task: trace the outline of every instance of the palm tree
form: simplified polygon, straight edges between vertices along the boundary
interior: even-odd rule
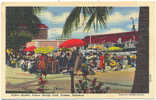
[[[91,29],[92,25],[93,25],[95,31],[97,31],[99,27],[99,24],[101,28],[106,27],[106,23],[108,16],[109,15],[110,15],[112,11],[112,7],[75,7],[71,12],[66,21],[63,28],[63,32],[62,37],[67,37],[65,36],[69,37],[73,31],[73,30],[77,30],[79,27],[81,23],[80,24],[82,15],[83,17],[83,21],[82,25],[85,25],[84,30],[84,31],[88,31],[87,32]],[[72,93],[76,92],[74,90],[74,73],[72,70],[71,75],[71,91]]]
[[[149,8],[147,7],[140,7],[139,18],[139,29],[138,33],[139,39],[137,46],[137,56],[136,69],[134,83],[132,91],[132,93],[148,93],[149,91]]]
[[[79,28],[80,28],[81,17],[83,18],[83,22],[82,25],[84,25],[84,31],[88,32],[90,29],[93,24],[93,26],[95,31],[97,31],[99,27],[100,24],[100,28],[106,27],[106,22],[108,17],[111,13],[112,11],[112,7],[75,7],[71,12],[66,21],[63,28],[63,34],[61,35],[66,36],[70,36],[73,31],[78,29]]]

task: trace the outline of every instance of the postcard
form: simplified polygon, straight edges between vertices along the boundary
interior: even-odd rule
[[[1,69],[2,73],[2,98],[7,99],[23,98],[27,99],[40,98],[88,98],[92,99],[99,98],[153,98],[155,86],[154,50],[155,20],[154,2],[120,2],[106,2],[99,2],[33,2],[29,3],[15,2],[3,2],[2,7],[2,47],[1,57],[2,65]]]

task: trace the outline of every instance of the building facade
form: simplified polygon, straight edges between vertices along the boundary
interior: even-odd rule
[[[40,30],[39,29],[39,34],[33,36],[33,39],[47,39],[48,37],[48,27],[44,24],[38,24],[37,26]]]
[[[106,34],[99,35],[95,35],[87,36],[82,40],[85,41],[86,44],[90,45],[94,45],[99,44],[104,46],[108,48],[113,46],[117,46],[123,48],[136,48],[136,44],[138,40],[137,31],[133,31],[131,32],[114,33]]]
[[[47,39],[48,37],[48,27],[44,24],[38,24],[35,26],[39,29],[39,33],[35,35],[34,34],[32,38],[33,40],[36,39]],[[18,28],[18,32],[26,32],[30,34],[31,34],[27,28],[24,24],[20,24]]]
[[[37,40],[32,40],[32,41],[27,43],[26,46],[26,47],[33,46],[38,47],[36,48],[43,47],[51,47],[51,46],[55,48],[58,47],[60,47],[58,46],[66,40],[49,40],[37,39],[39,40],[35,39]]]

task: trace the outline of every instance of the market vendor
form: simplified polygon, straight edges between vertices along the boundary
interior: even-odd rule
[[[46,70],[46,63],[47,59],[45,54],[42,54],[40,57],[40,62],[38,66],[38,70],[39,69],[41,73],[41,77],[43,75],[45,75],[45,79],[46,77],[46,73],[47,75]]]
[[[104,55],[105,65],[109,65],[111,57],[110,54],[106,53]]]
[[[100,54],[100,58],[99,56],[100,62],[99,66],[101,70],[102,71],[103,71],[105,66],[104,63],[104,56],[101,52]]]

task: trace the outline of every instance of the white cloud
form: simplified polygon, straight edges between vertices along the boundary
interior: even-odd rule
[[[127,30],[119,28],[111,28],[110,30],[106,31],[106,33],[109,32],[110,33],[114,33],[123,32],[127,32]]]
[[[52,29],[48,29],[48,33],[49,35],[58,34],[62,34],[62,30],[64,29],[60,28],[50,28]]]
[[[51,39],[52,38],[56,38],[57,36],[57,38],[61,36],[62,32],[62,28],[50,28],[52,29],[48,29],[48,38]]]
[[[47,20],[52,22],[59,23],[64,23],[69,15],[70,13],[71,12],[67,12],[60,14],[62,15],[57,16],[53,16],[55,15],[51,12],[49,11],[42,11],[41,13],[37,15],[39,18]],[[83,16],[81,13],[80,15],[80,25],[83,25],[85,23],[87,22],[83,22],[84,20]],[[88,17],[85,19],[88,20]]]
[[[123,32],[127,32],[129,31],[121,28],[112,28],[108,29],[103,32],[94,32],[94,30],[92,28],[90,32],[83,32],[83,28],[80,28],[80,29],[74,32],[71,33],[74,34],[84,34],[88,35],[93,34],[91,35],[104,34],[108,34],[112,33],[110,34]]]
[[[99,33],[95,33],[95,35],[100,34],[112,34],[115,33],[113,34],[123,32],[127,32],[127,30],[120,28],[112,28],[108,30],[107,30],[104,32]]]
[[[39,18],[48,20],[49,21],[58,23],[65,22],[65,21],[69,14],[69,12],[66,12],[59,16],[54,16],[54,14],[52,12],[48,11],[42,11],[41,13],[37,15]]]
[[[48,11],[44,11],[42,12],[37,16],[40,18],[48,21],[48,23],[55,23],[59,24],[60,23],[64,23],[70,13],[71,12],[67,12],[60,14],[62,15],[54,16],[54,14],[52,12]],[[121,24],[126,21],[129,21],[131,24],[130,17],[132,17],[135,19],[139,19],[138,18],[139,13],[137,12],[132,12],[126,15],[124,15],[119,12],[116,12],[112,14],[109,18],[107,22],[109,22],[106,24],[118,24],[122,23]],[[61,36],[63,29],[64,28],[50,28],[48,31],[48,38]],[[101,33],[96,33],[97,34],[107,34],[121,32],[127,32],[127,30],[120,28],[110,28],[112,29],[107,29],[107,30]],[[73,33],[72,31],[72,34],[76,34],[76,36],[79,32],[80,33],[88,34],[83,32],[84,27],[83,25],[83,19],[84,21],[82,14],[80,16],[80,25],[79,29],[74,31]],[[126,27],[131,29],[131,25],[130,24]],[[91,29],[91,33],[95,33],[94,31],[95,30]],[[139,25],[136,25],[136,30],[138,26]],[[85,22],[84,22],[85,25],[87,23]],[[87,17],[87,20],[86,21],[89,19]],[[88,33],[89,35],[89,32]]]
[[[96,32],[91,33],[91,35],[95,35],[106,34],[114,34],[122,32],[127,32],[127,30],[120,28],[112,28],[105,31],[106,32],[94,33]],[[90,33],[84,33],[80,32],[82,33],[73,33],[72,36],[74,38],[83,38],[88,35],[90,35]]]
[[[110,16],[108,20],[108,24],[118,24],[126,21],[130,21],[131,24],[130,17],[133,17],[134,19],[138,19],[138,15],[139,13],[138,12],[134,12],[130,13],[127,15],[122,15],[121,13],[117,12],[116,12],[111,16]],[[123,32],[125,32],[129,30],[125,30],[120,28],[112,28],[110,29],[104,32],[112,33]],[[74,31],[77,33],[78,32],[83,32],[84,26],[82,26],[83,22],[83,17],[81,14],[81,18],[80,25],[81,26],[78,30]],[[94,33],[94,29],[92,27],[89,32],[90,34],[90,32],[93,33]],[[136,29],[138,29],[138,24],[136,24]],[[129,28],[131,29],[131,27],[129,24],[128,27]],[[87,21],[89,19],[87,16]]]
[[[139,13],[138,12],[134,12],[130,13],[127,15],[122,15],[121,13],[117,12],[116,12],[110,16],[109,17],[107,23],[108,21],[108,24],[120,23],[126,21],[130,21],[130,17],[133,17],[134,19],[138,19]]]
[[[59,23],[64,22],[65,22],[65,21],[69,15],[69,12],[66,12],[64,13],[60,16],[53,16],[52,21],[55,22]]]
[[[60,23],[65,21],[69,14],[69,12],[64,13],[60,16],[54,16],[52,12],[48,11],[42,11],[41,13],[37,15],[39,18],[44,19],[49,21],[54,22]]]
[[[51,28],[53,29],[49,29],[48,32],[48,38],[51,39],[57,39],[55,38],[61,36],[62,32],[62,29],[60,28]],[[111,34],[115,33],[113,34],[123,32],[127,32],[127,30],[120,28],[112,28],[105,31],[106,32],[101,32],[97,33],[93,32],[92,35],[105,34]],[[78,30],[81,32],[76,31],[72,33],[71,37],[74,38],[84,38],[86,36],[91,34],[89,33],[85,33],[85,32]]]
[[[126,21],[130,21],[130,17],[133,17],[134,19],[138,19],[139,13],[140,12],[132,12],[126,15],[124,15],[119,12],[117,12],[113,13],[110,17],[109,15],[108,21],[107,19],[108,24],[112,24],[119,23]],[[52,22],[59,23],[64,23],[68,16],[69,16],[70,12],[66,12],[61,14],[62,15],[57,16],[53,16],[55,15],[51,12],[49,11],[42,11],[41,13],[37,15],[39,18],[47,20]],[[84,19],[82,13],[80,16],[80,25],[84,25],[83,24]],[[88,20],[88,19],[89,18],[85,19]]]
[[[46,19],[50,21],[51,20],[53,19],[53,16],[51,12],[45,11],[40,12],[42,13],[37,14],[38,17],[42,19]]]

